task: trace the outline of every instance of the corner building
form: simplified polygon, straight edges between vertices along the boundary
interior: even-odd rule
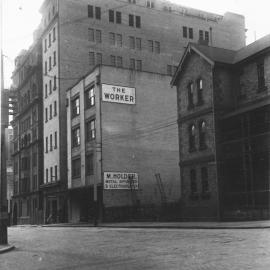
[[[142,71],[172,75],[183,51],[188,41],[201,39],[216,46],[238,49],[245,45],[245,29],[243,16],[227,13],[223,16],[170,4],[169,2],[155,1],[123,1],[117,0],[103,1],[45,0],[41,8],[42,18],[41,26],[42,32],[43,86],[44,118],[43,128],[44,132],[44,169],[43,173],[44,181],[43,185],[45,214],[45,221],[50,222],[67,221],[67,204],[68,200],[67,185],[67,143],[66,102],[65,93],[67,89],[97,64],[102,64]]]
[[[98,204],[99,219],[108,220],[155,219],[161,215],[160,206],[163,202],[163,194],[166,198],[167,210],[172,212],[166,214],[172,216],[180,197],[180,187],[178,161],[178,146],[176,112],[175,91],[169,84],[171,76],[101,65],[96,67],[81,80],[67,91],[68,160],[69,219],[70,222],[89,221],[95,218],[95,204]],[[157,180],[157,174],[161,179],[164,192],[160,192]],[[174,217],[180,214],[176,212]]]
[[[237,51],[190,43],[181,60],[172,82],[177,88],[179,143],[180,166],[182,185],[183,218],[187,220],[191,219],[210,220],[245,220],[266,219],[270,218],[269,204],[270,200],[269,187],[269,133],[270,129],[269,122],[270,109],[269,104],[270,69],[270,36],[268,35]]]

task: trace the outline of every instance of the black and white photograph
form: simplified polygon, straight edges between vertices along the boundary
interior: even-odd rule
[[[175,0],[0,0],[0,45],[1,49],[0,80],[0,142],[0,270],[237,270],[270,270],[270,22],[269,15],[270,5],[268,1],[232,0],[223,1]]]

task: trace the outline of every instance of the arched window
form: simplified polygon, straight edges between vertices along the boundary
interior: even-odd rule
[[[203,81],[200,77],[197,81],[197,105],[202,105],[203,103]]]
[[[195,151],[195,125],[193,124],[192,123],[189,127],[188,134],[189,132],[189,150],[190,152]]]
[[[188,85],[188,109],[192,109],[194,106],[194,86],[192,82],[191,81]]]
[[[199,147],[201,150],[206,148],[207,147],[206,144],[206,122],[203,120],[199,122]]]

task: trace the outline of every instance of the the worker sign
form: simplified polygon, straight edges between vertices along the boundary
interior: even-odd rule
[[[138,174],[136,173],[132,173],[114,172],[104,172],[104,189],[133,189],[137,190],[138,188]]]
[[[102,84],[102,101],[109,102],[127,104],[134,105],[136,102],[135,88],[129,87],[119,86],[104,84]]]

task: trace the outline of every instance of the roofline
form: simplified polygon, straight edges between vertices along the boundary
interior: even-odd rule
[[[176,85],[175,83],[178,76],[181,71],[182,66],[187,56],[190,52],[192,50],[207,61],[211,66],[214,66],[215,62],[210,59],[206,56],[200,51],[194,47],[192,43],[189,43],[182,57],[175,73],[173,76],[173,77],[170,84],[171,86],[171,87]]]

